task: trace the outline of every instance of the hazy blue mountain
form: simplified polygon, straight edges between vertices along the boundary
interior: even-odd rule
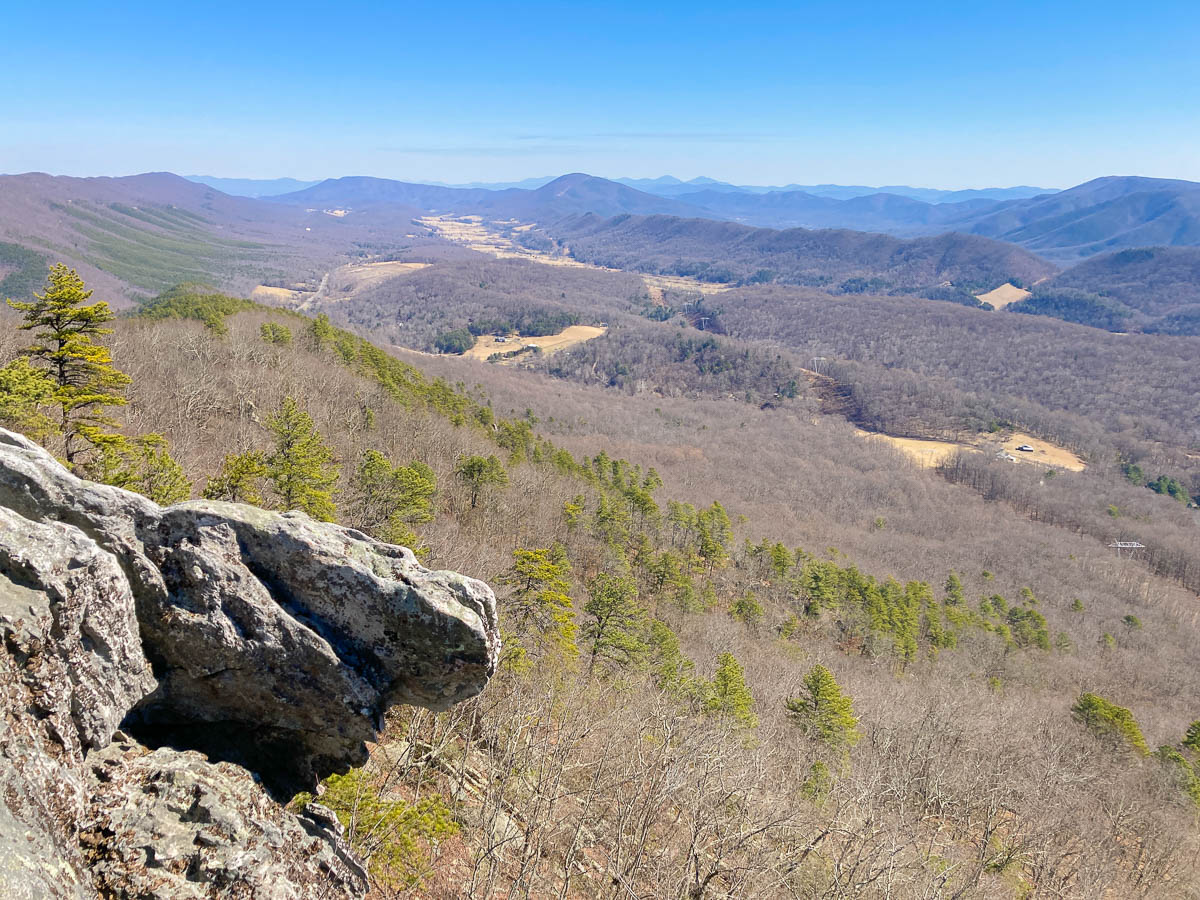
[[[226,178],[204,175],[187,175],[185,179],[193,182],[207,185],[230,195],[254,198],[274,196],[305,189],[319,183],[319,181],[302,181],[290,178],[262,179],[248,179]]]
[[[1046,257],[1067,261],[1119,249],[1152,246],[1200,246],[1200,182],[1127,176],[1109,176],[1088,182],[1053,195],[1006,203],[967,222],[956,223],[955,228],[1019,244]]]
[[[533,190],[518,188],[491,190],[480,188],[456,188],[358,176],[327,180],[304,190],[272,198],[276,202],[307,207],[381,211],[391,207],[450,213],[476,213],[494,216],[546,220],[588,212],[609,216],[625,213],[644,215],[657,214],[722,218],[719,214],[685,203],[637,190],[626,185],[581,173],[561,176]]]

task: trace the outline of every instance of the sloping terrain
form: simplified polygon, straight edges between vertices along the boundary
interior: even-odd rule
[[[88,282],[102,289],[120,305],[186,281],[206,281],[228,289],[247,291],[255,284],[285,275],[306,274],[350,251],[355,240],[364,240],[367,232],[331,218],[257,200],[230,196],[165,172],[119,178],[73,178],[34,174],[0,177],[0,241],[76,267]],[[20,293],[40,285],[46,272],[42,262],[37,276],[24,278],[19,285],[6,282],[5,290]],[[0,256],[0,267],[10,268],[9,260],[21,255],[11,249]]]
[[[1046,282],[1033,288],[1033,296],[1011,307],[1016,311],[1040,313],[1114,331],[1136,330],[1173,335],[1200,335],[1200,247],[1149,247],[1120,251],[1091,258],[1068,269]]]
[[[445,187],[365,177],[350,177],[328,180],[308,189],[270,198],[277,203],[312,208],[343,208],[351,210],[378,210],[392,206],[405,206],[428,212],[481,214],[499,218],[531,218],[541,221],[584,212],[611,215],[626,213],[648,214],[703,215],[706,211],[692,205],[646,193],[615,182],[579,173],[562,176],[536,189],[511,188],[499,190]]]
[[[904,240],[885,235],[840,230],[764,229],[700,219],[622,216],[606,220],[596,216],[583,216],[546,227],[545,231],[567,246],[575,258],[620,269],[690,276],[713,282],[776,282],[826,287],[845,293],[916,292],[933,295],[948,288],[989,290],[1009,281],[1031,282],[1055,273],[1054,266],[1026,251],[996,241],[949,233],[934,237]]]
[[[1065,262],[1124,248],[1151,246],[1200,246],[1200,183],[1177,180],[1114,176],[1096,179],[1057,194],[1008,203],[997,210],[955,226],[962,230],[1019,244],[1046,257]]]

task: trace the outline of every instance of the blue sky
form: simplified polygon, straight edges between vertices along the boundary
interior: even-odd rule
[[[0,88],[0,172],[43,171],[77,176],[158,170],[239,177],[370,175],[415,180],[505,180],[579,170],[605,176],[704,175],[744,183],[906,184],[952,188],[1018,184],[1063,187],[1109,173],[1200,179],[1200,3],[1023,2],[714,4],[698,3],[525,4],[469,3],[58,3],[52,12],[7,0],[3,14],[5,87]]]

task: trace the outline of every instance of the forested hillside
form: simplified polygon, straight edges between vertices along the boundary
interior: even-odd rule
[[[911,293],[939,295],[954,286],[972,304],[973,296],[1006,282],[1030,283],[1055,273],[1054,266],[1018,248],[974,237],[952,234],[906,241],[884,235],[838,230],[812,231],[797,228],[780,231],[695,219],[626,216],[605,220],[594,215],[565,220],[547,229],[577,259],[610,267],[652,273],[693,276],[705,281],[740,284],[766,282],[824,287],[839,293]]]
[[[1153,560],[1115,558],[1102,535],[1030,508],[1014,489],[988,495],[914,466],[817,409],[805,387],[781,406],[713,390],[696,397],[621,390],[445,357],[398,360],[329,323],[185,288],[112,325],[113,366],[129,375],[128,405],[112,407],[124,433],[149,449],[117,467],[80,455],[79,465],[167,500],[193,494],[302,509],[417,548],[425,562],[485,577],[498,588],[505,645],[500,673],[482,696],[446,713],[399,711],[366,769],[330,779],[323,799],[349,823],[351,842],[368,857],[378,896],[604,895],[777,897],[864,893],[1006,896],[1017,893],[1166,895],[1195,882],[1194,601],[1184,570],[1154,574]],[[1053,496],[1071,509],[1112,507],[1194,554],[1195,517],[1174,499],[1098,474]],[[673,351],[680,366],[736,354],[739,377],[790,378],[789,360],[683,330]],[[28,342],[11,318],[2,330],[6,360]],[[5,406],[6,424],[31,424],[36,401]],[[646,368],[647,381],[674,375]]]
[[[1200,248],[1180,247],[1146,247],[1097,256],[1069,268],[1048,282],[1034,288],[1033,296],[1011,306],[1013,311],[1043,314],[1113,331],[1139,331],[1171,335],[1200,335]]]

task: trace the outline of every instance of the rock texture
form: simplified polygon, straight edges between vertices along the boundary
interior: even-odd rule
[[[0,677],[5,717],[0,739],[0,895],[7,897],[353,897],[366,890],[361,870],[340,844],[334,823],[318,811],[297,818],[278,803],[333,771],[361,764],[388,707],[402,701],[440,710],[480,691],[494,669],[499,647],[493,595],[486,585],[460,575],[423,569],[409,551],[297,513],[278,514],[234,504],[197,502],[162,508],[130,492],[79,480],[31,442],[0,429]]]

